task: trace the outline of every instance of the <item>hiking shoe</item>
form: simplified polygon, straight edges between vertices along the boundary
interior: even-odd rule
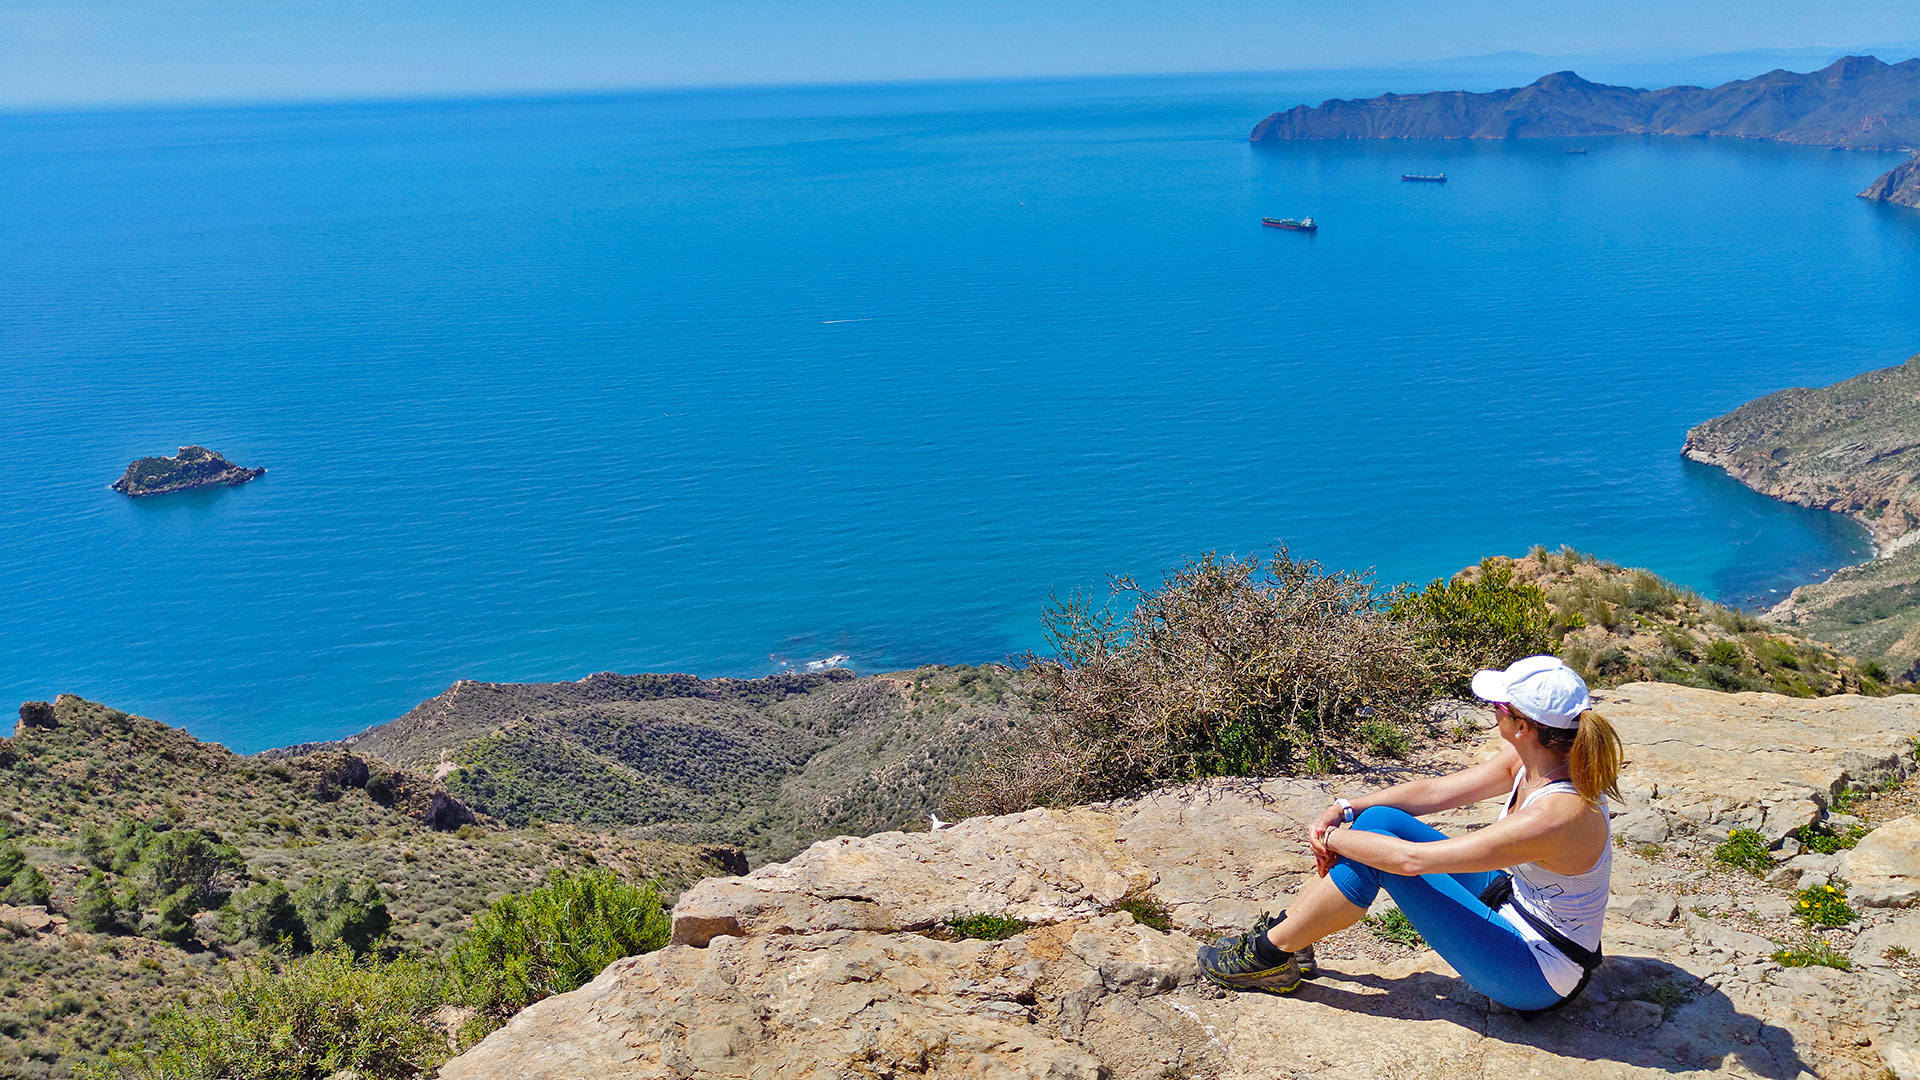
[[[1293,953],[1293,958],[1302,979],[1311,979],[1317,976],[1317,964],[1312,943]],[[1283,911],[1279,916],[1268,916],[1264,912],[1254,927],[1254,933],[1264,934],[1285,919],[1287,913]]]
[[[1278,966],[1270,967],[1263,965],[1256,955],[1254,941],[1265,930],[1258,930],[1200,947],[1197,957],[1202,971],[1208,980],[1224,988],[1239,991],[1254,991],[1277,994],[1291,993],[1298,985],[1302,976],[1293,953],[1283,953],[1284,959]]]

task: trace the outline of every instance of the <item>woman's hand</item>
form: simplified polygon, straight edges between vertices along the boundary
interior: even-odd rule
[[[1318,816],[1310,828],[1310,842],[1317,854],[1322,851],[1324,835],[1330,830],[1337,827],[1343,821],[1344,813],[1339,804],[1331,804]]]
[[[1328,849],[1326,841],[1331,832],[1338,827],[1344,817],[1344,812],[1338,804],[1329,806],[1315,821],[1310,828],[1309,840],[1316,860],[1316,874],[1324,877],[1337,857]]]

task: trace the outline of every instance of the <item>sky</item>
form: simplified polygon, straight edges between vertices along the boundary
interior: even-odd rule
[[[1628,0],[1574,4],[1543,0],[748,0],[0,0],[0,108],[145,103],[346,99],[622,89],[652,87],[1374,67],[1514,51],[1556,56],[1663,56],[1920,40],[1920,3],[1910,0]]]

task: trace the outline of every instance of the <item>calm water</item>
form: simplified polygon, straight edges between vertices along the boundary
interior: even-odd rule
[[[82,693],[247,750],[346,733],[391,718],[456,679],[549,680],[606,670],[751,675],[839,652],[863,670],[999,657],[1036,644],[1042,603],[1124,571],[1154,576],[1183,555],[1272,546],[1393,579],[1428,579],[1485,555],[1568,542],[1740,602],[1768,597],[1861,555],[1861,536],[1839,519],[1775,504],[1677,456],[1685,428],[1770,389],[1831,381],[1920,351],[1920,216],[1852,199],[1891,159],[1727,142],[1595,139],[1583,158],[1558,143],[1248,146],[1246,130],[1272,108],[1385,84],[1313,85],[1246,78],[732,92],[566,100],[0,118],[0,396],[10,436],[0,495],[0,699]],[[132,502],[105,489],[130,459],[197,441],[271,471],[251,486]],[[1260,215],[1318,217],[1317,237],[1260,228]],[[1440,171],[1446,187],[1400,184],[1401,171]]]

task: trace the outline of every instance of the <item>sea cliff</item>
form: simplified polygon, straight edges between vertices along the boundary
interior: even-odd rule
[[[1799,588],[1769,615],[1906,679],[1920,674],[1920,516],[1920,372],[1919,355],[1898,366],[1871,371],[1827,387],[1785,389],[1748,403],[1728,414],[1705,422],[1688,431],[1682,452],[1691,459],[1720,467],[1755,491],[1796,504],[1845,514],[1869,529],[1879,557],[1872,562],[1840,571],[1827,581]]]

